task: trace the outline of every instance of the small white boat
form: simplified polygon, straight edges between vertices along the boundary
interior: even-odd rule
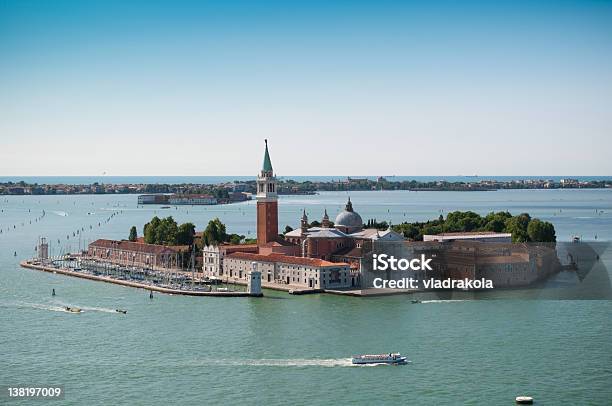
[[[533,404],[533,398],[529,396],[518,396],[515,398],[515,402],[518,404]]]
[[[357,355],[352,357],[352,363],[357,365],[370,364],[392,364],[394,365],[405,364],[408,362],[406,357],[403,356],[399,353],[386,353],[388,354],[362,355]]]

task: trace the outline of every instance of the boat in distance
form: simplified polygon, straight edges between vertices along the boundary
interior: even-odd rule
[[[408,362],[406,357],[403,356],[399,353],[388,353],[386,354],[378,354],[370,355],[366,354],[362,355],[357,355],[352,357],[352,364],[360,365],[369,364],[383,364],[398,365],[405,364]]]

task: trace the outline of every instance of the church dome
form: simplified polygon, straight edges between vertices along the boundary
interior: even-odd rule
[[[361,230],[363,227],[363,222],[361,216],[357,213],[353,211],[352,204],[349,198],[344,211],[343,211],[337,215],[334,225],[337,227],[346,228],[350,232]]]

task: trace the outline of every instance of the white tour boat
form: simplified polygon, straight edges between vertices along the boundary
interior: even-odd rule
[[[388,354],[366,355],[359,355],[353,356],[352,361],[353,364],[405,364],[408,362],[406,357],[402,357],[400,353],[386,353]]]

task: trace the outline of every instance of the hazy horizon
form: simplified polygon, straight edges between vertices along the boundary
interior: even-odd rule
[[[22,181],[28,184],[45,184],[49,185],[60,184],[90,184],[94,183],[115,184],[139,184],[175,184],[182,183],[205,184],[218,184],[236,181],[241,182],[252,181],[256,180],[256,175],[219,175],[215,176],[199,175],[173,175],[169,176],[141,175],[110,175],[98,176],[94,175],[56,176],[0,176],[0,183],[6,183],[10,182],[17,183]],[[562,179],[575,179],[579,181],[611,181],[612,176],[582,175],[516,175],[512,176],[438,175],[347,175],[279,175],[278,180],[293,180],[297,182],[311,181],[316,182],[327,182],[344,180],[348,177],[357,178],[366,178],[374,180],[379,176],[384,176],[387,180],[397,182],[414,180],[420,182],[433,182],[437,181],[458,182],[496,181],[503,182],[527,180],[551,180],[558,182]]]
[[[612,2],[584,1],[550,2],[454,2],[338,1],[286,4],[281,2],[113,1],[2,1],[0,12],[0,176],[147,176],[247,176],[256,174],[261,165],[265,137],[269,140],[271,159],[277,174],[306,173],[314,177],[330,173],[415,174],[406,176],[468,176],[485,173],[489,176],[534,176],[515,173],[574,173],[568,176],[605,176],[612,171],[612,40]]]

